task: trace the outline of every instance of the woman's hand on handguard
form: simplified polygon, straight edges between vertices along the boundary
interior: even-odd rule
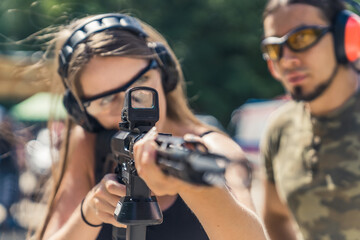
[[[164,174],[162,170],[157,166],[156,161],[156,150],[158,146],[155,140],[158,134],[155,128],[153,128],[140,140],[135,144],[134,149],[134,153],[135,165],[139,176],[143,179],[154,194],[158,196],[169,195],[173,195],[177,194],[186,189],[190,187],[196,187],[192,185],[172,176]]]
[[[85,218],[90,224],[98,225],[102,223],[106,223],[111,224],[118,227],[125,227],[125,226],[117,222],[114,217],[114,212],[117,204],[120,198],[121,197],[126,195],[126,185],[120,184],[117,180],[116,174],[112,173],[110,174],[106,174],[100,182],[95,186],[89,192],[85,198],[83,203],[82,210]]]

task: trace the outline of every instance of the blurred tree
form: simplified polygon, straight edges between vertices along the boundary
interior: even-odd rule
[[[262,59],[259,46],[262,35],[262,21],[261,16],[266,0],[166,0],[94,0],[90,1],[82,0],[42,0],[38,1],[22,0],[1,0],[0,7],[0,32],[2,36],[2,42],[6,42],[8,37],[15,40],[21,39],[49,25],[57,25],[68,21],[75,17],[80,17],[90,14],[109,12],[119,12],[128,13],[149,23],[161,32],[167,39],[181,61],[188,84],[188,94],[191,106],[196,112],[210,114],[216,117],[226,126],[234,109],[250,98],[270,98],[283,93],[281,86],[271,78]],[[1,44],[1,50],[35,50],[26,45],[13,45]]]

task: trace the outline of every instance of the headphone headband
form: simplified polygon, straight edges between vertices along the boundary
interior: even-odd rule
[[[132,32],[140,37],[144,38],[149,37],[142,28],[138,21],[133,17],[121,14],[116,14],[112,13],[110,14],[104,14],[95,16],[91,18],[80,26],[75,29],[71,35],[64,44],[59,54],[59,67],[58,72],[62,78],[67,78],[68,72],[68,68],[73,52],[77,45],[85,41],[90,35],[94,33],[103,31],[107,29],[116,28],[125,29]]]

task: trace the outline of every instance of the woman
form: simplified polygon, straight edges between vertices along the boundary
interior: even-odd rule
[[[125,227],[114,219],[113,212],[120,197],[126,195],[125,186],[116,181],[116,176],[111,168],[104,176],[99,174],[99,168],[106,169],[95,156],[96,134],[105,129],[118,129],[125,90],[134,86],[147,86],[156,89],[159,95],[160,118],[155,129],[151,131],[141,140],[137,142],[134,149],[135,163],[138,173],[157,197],[160,207],[164,214],[164,224],[148,227],[146,239],[264,239],[264,232],[256,215],[244,203],[238,203],[226,188],[202,187],[189,184],[170,176],[165,175],[155,164],[156,144],[154,140],[158,131],[182,137],[186,134],[198,136],[205,135],[201,139],[211,152],[221,153],[232,159],[238,158],[243,154],[240,148],[228,137],[217,131],[209,132],[211,128],[199,122],[188,107],[184,92],[184,80],[178,61],[161,35],[148,25],[130,16],[119,14],[104,14],[76,21],[59,31],[55,40],[59,54],[59,66],[58,70],[65,87],[64,104],[70,116],[66,134],[62,149],[62,158],[58,164],[53,193],[49,198],[49,206],[46,219],[37,232],[36,237],[43,239],[109,239],[109,226]],[[250,202],[249,190],[244,186],[240,190],[243,198]]]

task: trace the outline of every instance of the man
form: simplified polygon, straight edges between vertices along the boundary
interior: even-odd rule
[[[263,54],[273,77],[280,81],[294,100],[279,109],[272,117],[261,145],[261,150],[266,169],[267,177],[265,185],[264,214],[264,221],[272,239],[279,240],[302,238],[307,239],[359,239],[360,235],[360,97],[357,71],[352,67],[358,58],[360,51],[360,25],[357,15],[344,11],[345,8],[341,0],[269,0],[264,13],[264,39],[262,43]],[[301,231],[294,231],[297,227]]]

